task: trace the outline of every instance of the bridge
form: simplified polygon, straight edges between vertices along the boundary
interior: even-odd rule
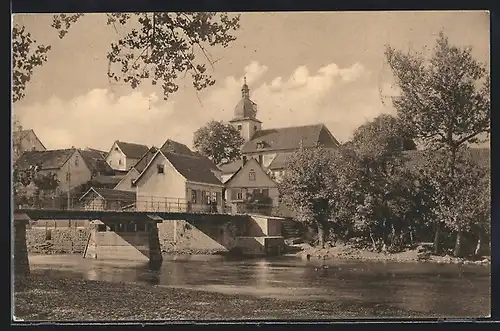
[[[251,214],[256,214],[270,216],[281,216],[276,206],[255,203],[251,204],[238,203],[227,206],[223,201],[215,202],[193,203],[184,199],[165,197],[139,197],[135,199],[127,199],[123,197],[103,197],[96,194],[90,199],[61,197],[63,196],[46,198],[33,197],[14,207],[14,268],[16,274],[25,274],[29,273],[26,238],[26,226],[30,221],[47,220],[59,221],[66,220],[87,220],[91,223],[88,241],[84,256],[97,258],[96,252],[108,242],[122,242],[120,249],[124,254],[131,246],[148,258],[152,265],[161,265],[162,259],[157,224],[166,221],[175,221],[182,220],[196,224],[205,223],[205,228],[211,224],[230,221],[245,225],[252,222]]]

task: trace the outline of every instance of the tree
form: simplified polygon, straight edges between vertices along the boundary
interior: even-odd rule
[[[485,141],[479,137],[483,133],[490,134],[490,78],[485,66],[472,58],[470,47],[462,49],[450,45],[447,37],[440,33],[432,58],[428,62],[420,54],[410,55],[387,46],[385,54],[401,94],[392,98],[393,104],[401,118],[408,128],[412,128],[416,136],[432,147],[443,147],[450,151],[452,157],[463,144],[475,143]]]
[[[206,71],[207,62],[212,66],[216,62],[209,53],[208,48],[216,46],[226,47],[237,38],[231,33],[239,28],[239,15],[229,15],[225,13],[203,12],[182,12],[174,13],[156,12],[154,13],[117,13],[107,14],[107,24],[116,28],[118,24],[129,30],[127,34],[116,42],[112,44],[107,56],[109,61],[108,76],[116,82],[122,81],[134,88],[140,85],[143,81],[148,80],[154,85],[161,83],[165,101],[171,93],[178,91],[178,86],[175,82],[180,74],[191,74],[193,86],[199,91],[216,83]],[[59,38],[64,38],[71,26],[85,15],[78,13],[76,14],[59,14],[54,16],[52,25],[59,33]],[[200,55],[206,62],[200,61]]]
[[[392,98],[393,104],[397,111],[399,116],[408,128],[412,128],[414,135],[428,146],[434,149],[445,149],[449,169],[446,173],[449,184],[459,181],[455,173],[457,162],[457,154],[462,147],[472,143],[485,141],[480,135],[490,133],[490,77],[485,65],[473,59],[470,47],[460,48],[450,45],[447,37],[440,33],[433,55],[428,61],[420,54],[406,54],[388,46],[385,52],[386,57],[400,90],[400,94]],[[450,197],[446,198],[450,201],[459,197]],[[452,189],[448,194],[454,194]],[[435,231],[439,232],[439,225]],[[458,235],[457,240],[462,236]]]
[[[354,133],[353,138],[349,146],[352,150],[353,156],[349,166],[357,168],[355,177],[351,180],[356,181],[357,205],[353,209],[354,213],[355,227],[363,233],[368,234],[374,248],[376,247],[376,240],[381,239],[384,243],[394,247],[401,238],[403,228],[408,228],[410,224],[404,224],[405,216],[409,211],[410,206],[408,193],[412,184],[407,178],[403,165],[405,161],[403,151],[412,150],[416,147],[409,131],[398,118],[384,114],[361,126]]]
[[[244,140],[236,129],[232,125],[223,123],[222,121],[216,121],[212,120],[202,127],[195,131],[193,141],[194,148],[201,154],[211,159],[216,165],[230,163],[241,156],[240,149],[244,142]]]
[[[17,102],[23,98],[26,85],[30,80],[33,74],[35,67],[40,66],[47,60],[47,53],[50,49],[50,46],[38,45],[35,39],[33,39],[30,33],[25,30],[25,27],[14,24],[12,31],[12,101]]]
[[[458,257],[463,257],[462,241],[464,232],[470,232],[473,228],[478,226],[485,221],[489,212],[485,207],[485,202],[489,201],[485,197],[485,190],[487,190],[487,170],[480,167],[472,158],[470,151],[466,148],[462,148],[456,153],[455,166],[455,176],[451,177],[450,174],[451,169],[449,165],[452,160],[449,154],[451,152],[444,150],[436,151],[429,153],[422,171],[422,178],[428,181],[432,187],[432,198],[434,201],[434,206],[433,211],[436,219],[441,220],[446,227],[455,233],[456,237],[454,251],[454,255]]]
[[[331,151],[319,147],[311,149],[304,149],[297,152],[290,156],[285,169],[285,173],[282,180],[278,183],[278,187],[282,201],[298,214],[298,219],[302,222],[307,224],[312,223],[316,225],[318,232],[319,246],[324,247],[328,230],[328,225],[332,212],[333,206],[330,202],[335,201],[335,195],[338,191],[336,185],[335,157]]]

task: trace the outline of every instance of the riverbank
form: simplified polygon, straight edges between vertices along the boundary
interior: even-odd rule
[[[491,257],[483,257],[477,260],[470,260],[462,258],[457,258],[449,255],[441,256],[432,255],[427,251],[420,248],[412,249],[397,253],[386,253],[374,252],[345,245],[337,245],[333,247],[321,248],[311,246],[307,244],[300,244],[290,246],[295,252],[290,254],[304,259],[308,258],[312,259],[327,260],[342,260],[365,261],[410,262],[424,262],[445,263],[468,264],[472,264],[488,266],[491,264]]]
[[[370,318],[397,317],[407,318],[440,317],[431,312],[419,312],[403,310],[383,304],[368,304],[355,300],[344,300],[340,303],[333,301],[304,301],[282,300],[245,295],[232,295],[213,292],[131,283],[118,283],[49,277],[33,273],[28,277],[16,279],[18,287],[14,295],[14,316],[25,321],[64,321],[171,320],[260,320],[293,319],[298,320],[311,319]]]

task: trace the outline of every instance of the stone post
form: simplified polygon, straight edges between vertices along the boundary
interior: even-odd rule
[[[14,219],[13,224],[13,230],[14,234],[13,239],[13,256],[14,264],[13,262],[14,274],[16,276],[25,276],[29,275],[30,270],[28,256],[26,238],[26,225],[28,224],[29,220],[22,219],[18,220]]]

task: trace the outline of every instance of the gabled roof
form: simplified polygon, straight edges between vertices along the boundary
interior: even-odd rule
[[[149,162],[154,156],[155,154],[158,150],[158,148],[154,146],[152,146],[137,162],[133,167],[134,168],[140,173],[145,169]]]
[[[240,169],[243,164],[242,160],[241,159],[237,159],[232,162],[225,164],[221,165],[218,167],[222,172],[224,174],[230,174],[234,173]]]
[[[108,153],[108,152],[92,148],[88,147],[87,147],[82,150],[86,151],[90,151],[95,153],[99,153],[103,158],[107,158],[106,157]]]
[[[61,149],[57,150],[35,151],[27,151],[23,153],[15,163],[19,168],[24,169],[28,168],[30,166],[39,166],[41,170],[60,169],[76,151],[75,149]]]
[[[207,167],[215,171],[220,171],[220,169],[207,157],[203,155],[198,152],[193,151],[186,146],[186,145],[170,139],[167,139],[160,149],[164,153],[173,153],[182,155],[198,157],[201,160],[199,161],[204,163]]]
[[[33,129],[28,129],[26,130],[14,131],[13,134],[13,140],[21,140],[27,137],[29,134],[33,134],[33,135],[38,141],[42,146],[45,150],[46,148],[41,141],[37,136],[34,131]]]
[[[161,147],[161,151],[165,153],[175,153],[184,155],[188,155],[195,156],[195,153],[189,149],[186,145],[170,139],[167,139]]]
[[[156,158],[160,155],[166,158],[175,169],[188,181],[222,186],[221,182],[214,174],[211,168],[207,166],[207,162],[200,158],[201,157],[184,155],[173,153],[163,153],[160,149],[150,161],[144,170],[134,182],[138,182]]]
[[[194,156],[190,156],[177,154],[173,153],[164,153],[165,156],[179,173],[187,179],[188,181],[211,184],[222,185],[221,181],[213,174],[212,169],[207,159]]]
[[[226,186],[235,178],[236,178],[241,171],[246,167],[250,167],[251,166],[255,168],[260,168],[265,175],[272,181],[275,182],[269,175],[262,167],[262,166],[258,161],[253,158],[251,158],[235,172],[224,184]]]
[[[293,155],[293,153],[278,153],[271,163],[268,167],[268,168],[272,170],[284,169],[288,161],[289,157]]]
[[[100,151],[96,150],[85,149],[79,150],[82,157],[87,165],[91,171],[101,174],[109,175],[113,175],[114,171],[105,160]]]
[[[118,201],[124,201],[135,202],[136,198],[136,192],[128,191],[124,191],[111,189],[97,188],[91,187],[85,194],[84,193],[80,199],[81,200],[83,200],[88,194],[92,192],[102,197],[103,199],[113,201],[113,200]]]
[[[309,148],[319,146],[330,148],[337,147],[339,144],[324,124],[312,125],[260,130],[256,131],[252,137],[242,148],[242,154],[257,152],[270,151],[291,150],[302,148]],[[260,142],[263,146],[258,146]]]
[[[149,147],[145,145],[120,141],[115,142],[120,149],[125,155],[127,157],[137,159],[141,158],[149,149]]]

